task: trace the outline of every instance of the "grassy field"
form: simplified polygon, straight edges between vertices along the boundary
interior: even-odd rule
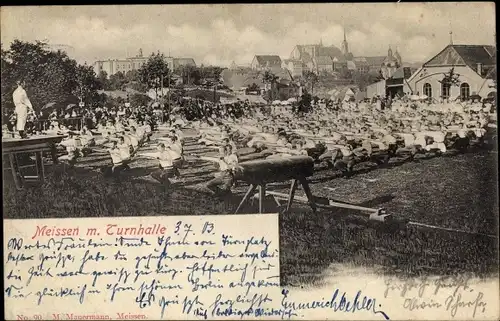
[[[320,285],[326,276],[338,264],[359,266],[374,269],[380,273],[404,276],[452,274],[470,272],[477,276],[485,276],[496,272],[498,239],[436,230],[423,230],[412,227],[402,230],[390,230],[345,211],[322,211],[315,214],[308,208],[297,204],[289,214],[281,215],[280,228],[282,284],[287,285]],[[351,179],[340,179],[338,172],[321,167],[310,180],[314,195],[375,207],[383,207],[394,216],[428,224],[496,235],[498,227],[497,156],[495,151],[479,151],[474,153],[417,160],[411,163],[392,162],[390,168],[376,169],[365,166],[355,167],[360,172]],[[93,154],[81,160],[73,170],[61,165],[48,167],[48,178],[42,187],[37,186],[18,191],[13,188],[8,176],[4,174],[4,218],[47,218],[70,217],[178,215],[232,213],[247,186],[237,186],[231,199],[222,200],[201,192],[194,187],[212,177],[215,167],[209,163],[193,162],[180,171],[184,177],[182,185],[166,193],[149,175],[155,167],[155,161],[138,160],[131,165],[132,169],[117,180],[103,177],[98,168],[111,162],[107,155]],[[186,147],[186,152],[204,154],[209,151],[193,144]],[[285,193],[289,183],[269,187]],[[258,208],[249,206],[245,212],[255,212]],[[267,206],[267,211],[277,211],[271,206]],[[304,195],[299,188],[297,195]]]

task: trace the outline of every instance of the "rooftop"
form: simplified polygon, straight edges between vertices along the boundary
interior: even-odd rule
[[[494,46],[484,45],[450,45],[447,46],[440,52],[425,63],[424,64],[425,67],[434,66],[441,66],[466,65],[475,70],[477,70],[477,64],[481,64],[485,66],[492,66],[496,65],[496,49]]]
[[[360,64],[365,64],[374,66],[375,65],[380,65],[380,67],[386,58],[386,56],[361,56],[359,57],[354,57],[353,59],[355,63]]]
[[[281,65],[281,58],[277,55],[256,55],[255,58],[260,65],[268,65],[266,64],[273,65]]]
[[[410,67],[399,67],[394,73],[391,78],[396,79],[407,79],[411,77],[412,72]]]
[[[317,56],[319,57],[315,57],[314,59],[316,63],[316,64],[321,65],[331,65],[333,62],[332,58],[329,56]]]

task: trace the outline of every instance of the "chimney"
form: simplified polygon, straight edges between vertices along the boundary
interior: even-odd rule
[[[483,72],[482,67],[482,63],[477,63],[477,73],[480,75],[482,75],[482,70]]]

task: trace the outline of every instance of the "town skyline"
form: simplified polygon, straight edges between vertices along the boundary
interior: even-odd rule
[[[229,67],[233,61],[237,64],[249,64],[255,55],[278,55],[282,58],[288,58],[295,45],[321,43],[325,46],[341,47],[345,31],[350,51],[356,56],[385,56],[389,47],[399,52],[407,63],[421,62],[437,53],[450,42],[450,31],[455,44],[494,44],[495,28],[494,4],[487,3],[379,4],[359,4],[349,4],[197,5],[111,6],[2,7],[2,46],[7,47],[15,38],[24,41],[46,40],[56,48],[65,50],[71,57],[82,63],[92,64],[96,61],[132,57],[142,48],[145,56],[158,51],[174,57],[191,57],[199,64]],[[462,24],[463,19],[474,20],[472,24]]]

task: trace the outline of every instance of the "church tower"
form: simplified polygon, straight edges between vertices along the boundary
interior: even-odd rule
[[[344,29],[344,39],[341,45],[341,50],[344,56],[348,56],[349,52],[348,43],[346,38],[345,27]]]
[[[394,55],[394,56],[397,62],[397,63],[399,66],[400,68],[403,64],[402,63],[402,58],[399,52],[398,53],[398,49],[396,47],[396,51]]]

